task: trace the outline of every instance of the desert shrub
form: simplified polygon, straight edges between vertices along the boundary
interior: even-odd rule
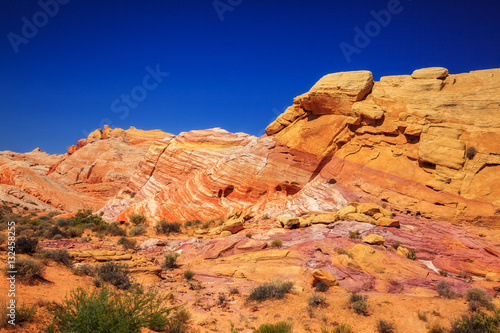
[[[195,273],[190,269],[187,269],[183,274],[185,279],[188,280],[188,281],[193,279]]]
[[[329,290],[329,286],[324,282],[322,281],[318,281],[315,286],[315,290],[318,292],[325,292]]]
[[[136,236],[146,234],[147,230],[145,226],[143,225],[137,225],[133,227],[129,230],[129,236],[133,237]]]
[[[327,306],[326,298],[324,296],[316,295],[312,295],[312,296],[308,298],[307,303],[308,301],[308,306],[312,308],[325,307]]]
[[[70,238],[72,238],[81,237],[83,233],[83,229],[81,226],[78,226],[74,227],[69,227],[67,230],[67,232]]]
[[[115,221],[114,223],[110,224],[106,231],[106,232],[112,236],[126,236],[126,230],[122,228],[121,229]]]
[[[89,228],[89,226],[95,226],[103,224],[107,224],[106,222],[102,220],[101,216],[93,214],[92,215],[92,210],[88,209],[84,209],[82,210],[78,210],[77,214],[74,216],[68,219],[68,225],[70,226],[74,226],[81,225],[86,227],[84,228]]]
[[[270,215],[266,213],[262,215],[261,218],[263,220],[265,220],[270,219]]]
[[[36,253],[36,258],[41,259],[48,259],[58,263],[60,263],[68,267],[72,265],[72,260],[67,250],[65,249],[57,249],[55,250],[42,250]]]
[[[368,308],[367,297],[366,295],[362,295],[355,292],[352,292],[350,296],[348,301],[350,308],[354,310],[355,312],[359,314],[368,315]]]
[[[68,238],[69,235],[63,230],[62,230],[56,226],[54,226],[44,232],[44,237],[46,237],[48,239],[57,239]],[[59,237],[55,237],[58,235],[60,235]]]
[[[97,278],[101,281],[107,282],[116,287],[123,290],[129,288],[132,284],[130,278],[130,273],[127,266],[120,264],[112,262],[108,262],[103,264],[96,269]]]
[[[282,245],[282,241],[278,239],[276,239],[272,241],[270,245],[272,247],[281,247]]]
[[[16,325],[20,324],[34,321],[37,311],[37,307],[36,305],[28,306],[26,304],[22,303],[16,307],[16,312],[15,321]]]
[[[394,324],[385,320],[379,320],[377,323],[377,332],[380,333],[394,333],[395,331]]]
[[[428,320],[427,316],[427,312],[426,312],[419,310],[417,312],[418,318],[422,321],[427,322]]]
[[[237,287],[233,287],[229,289],[229,294],[231,295],[235,295],[240,293],[239,289]]]
[[[122,245],[124,249],[131,249],[135,248],[137,242],[134,240],[129,239],[123,236],[117,241],[117,245]]]
[[[184,225],[185,225],[185,227],[197,226],[197,225],[201,224],[201,221],[199,220],[188,220],[190,221],[186,221]]]
[[[446,333],[449,331],[439,323],[437,322],[433,322],[430,326],[427,332],[428,333]]]
[[[175,253],[170,253],[166,255],[165,256],[165,260],[163,266],[163,268],[168,269],[173,269],[178,267],[177,260],[180,255],[178,254],[180,253],[173,252]]]
[[[20,304],[16,304],[15,313],[15,322],[16,326],[21,326],[25,323],[34,321],[37,310],[37,308],[35,305],[31,306],[27,306],[24,302]],[[12,319],[9,315],[10,311],[7,307],[7,302],[4,298],[0,303],[1,308],[0,309],[0,328],[15,327],[7,322]]]
[[[279,322],[275,324],[264,324],[260,325],[257,329],[252,332],[254,333],[291,333],[293,329],[293,324],[285,322]]]
[[[31,259],[17,259],[15,265],[15,271],[17,271],[16,277],[22,281],[28,284],[32,284],[39,280],[43,280],[43,275],[45,270],[45,266],[40,261]],[[6,272],[11,269],[6,269],[5,273],[7,276],[11,275]]]
[[[417,258],[416,254],[414,250],[412,250],[408,252],[407,257],[408,259],[412,260],[416,260]]]
[[[348,237],[351,239],[360,239],[361,237],[361,235],[358,230],[354,230],[356,231],[349,231],[349,233]]]
[[[285,281],[279,279],[263,284],[251,290],[250,294],[246,300],[252,301],[256,301],[260,302],[269,299],[281,299],[285,297],[285,294],[290,292],[293,286],[293,282],[289,281]]]
[[[495,306],[492,302],[492,298],[481,288],[471,288],[466,291],[465,296],[466,301],[468,301],[468,306],[471,311],[477,311],[483,307],[489,310],[494,310]]]
[[[145,216],[141,214],[133,214],[128,218],[130,218],[130,222],[134,224],[135,225],[139,225],[144,224],[147,220]]]
[[[88,264],[80,264],[73,269],[73,274],[80,276],[93,276],[95,272],[95,271],[94,267]]]
[[[252,233],[247,233],[245,236],[248,238],[252,238],[253,237]]]
[[[354,333],[354,332],[350,325],[343,323],[345,324],[341,324],[335,328],[332,332],[333,333]]]
[[[69,219],[65,218],[59,218],[58,220],[57,218],[55,225],[59,227],[67,227],[69,224]]]
[[[477,153],[478,152],[476,148],[471,146],[472,147],[468,147],[466,151],[466,155],[469,160],[470,158],[470,160],[474,158]]]
[[[34,238],[31,238],[22,236],[17,239],[15,246],[16,244],[16,252],[22,254],[32,254],[36,252],[38,244],[38,240]]]
[[[155,227],[156,231],[159,235],[161,233],[167,235],[171,233],[176,233],[180,232],[181,226],[182,225],[178,222],[167,222],[161,219]]]
[[[462,315],[462,317],[456,320],[452,323],[450,333],[499,333],[500,318],[500,314],[498,311],[493,315],[489,315],[481,311],[477,312],[474,312]]]
[[[345,249],[337,248],[336,251],[339,255],[346,255],[350,258],[352,258],[353,257],[351,253],[350,253],[346,250]]]
[[[52,331],[71,332],[140,332],[142,328],[149,328],[156,331],[169,332],[186,332],[186,322],[181,322],[182,317],[176,316],[174,312],[180,308],[174,307],[166,307],[164,297],[153,291],[145,291],[140,288],[134,288],[123,293],[116,292],[105,287],[99,290],[90,291],[79,288],[72,291],[59,308],[55,310],[53,321],[49,327]]]
[[[452,299],[457,297],[458,295],[450,289],[450,285],[445,281],[441,281],[437,283],[436,288],[437,293],[438,291],[439,296],[449,299]]]

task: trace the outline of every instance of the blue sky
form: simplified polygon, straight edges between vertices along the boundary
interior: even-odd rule
[[[377,80],[384,75],[409,74],[416,68],[435,66],[447,67],[451,73],[500,67],[500,4],[496,1],[441,1],[411,0],[367,1],[345,0],[274,1],[226,0],[119,1],[73,0],[5,0],[0,3],[0,150],[26,152],[38,147],[50,153],[62,153],[79,139],[105,123],[123,128],[161,129],[170,133],[215,127],[258,135],[299,94],[306,92],[321,76],[333,72],[364,69],[372,71]],[[346,57],[340,45],[349,45],[350,54]],[[356,30],[367,35],[362,39]]]

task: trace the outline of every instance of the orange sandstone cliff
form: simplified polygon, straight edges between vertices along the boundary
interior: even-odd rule
[[[220,129],[195,131],[163,137],[151,146],[125,187],[100,210],[108,220],[126,220],[131,213],[142,213],[153,219],[180,220],[216,218],[238,210],[250,210],[258,214],[300,216],[305,214],[330,212],[345,206],[352,201],[383,202],[393,210],[429,218],[436,218],[459,222],[477,222],[497,226],[500,219],[500,127],[500,68],[453,75],[444,68],[425,68],[408,75],[382,77],[380,82],[374,82],[370,71],[361,71],[330,74],[323,77],[306,93],[295,98],[293,104],[266,128],[266,135],[259,138],[241,133],[230,133]]]

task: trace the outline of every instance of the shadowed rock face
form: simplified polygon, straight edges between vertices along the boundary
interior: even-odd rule
[[[500,189],[495,185],[500,179],[500,120],[499,116],[500,70],[494,69],[450,76],[444,67],[416,70],[412,75],[383,77],[379,82],[374,82],[369,71],[347,72],[326,75],[306,93],[295,98],[292,106],[267,127],[265,136],[258,138],[241,133],[235,134],[219,129],[189,132],[159,140],[152,146],[125,189],[101,209],[107,218],[126,220],[130,213],[142,213],[157,219],[175,220],[206,219],[222,216],[232,211],[250,208],[260,213],[297,215],[332,211],[354,200],[385,202],[393,209],[426,217],[473,221],[494,222],[500,217]]]

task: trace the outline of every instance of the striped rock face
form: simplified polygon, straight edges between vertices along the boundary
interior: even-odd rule
[[[450,76],[444,68],[419,69],[411,75],[383,77],[375,83],[369,71],[347,72],[326,75],[306,93],[295,98],[293,104],[266,129],[266,135],[259,138],[240,133],[230,133],[220,129],[194,131],[167,137],[153,144],[125,188],[101,209],[108,220],[126,220],[130,214],[142,213],[156,220],[208,219],[223,216],[235,210],[250,209],[260,214],[297,216],[303,214],[331,212],[353,201],[385,203],[390,209],[419,216],[459,221],[498,222],[500,214],[500,187],[494,185],[500,182],[500,69],[494,69]]]

